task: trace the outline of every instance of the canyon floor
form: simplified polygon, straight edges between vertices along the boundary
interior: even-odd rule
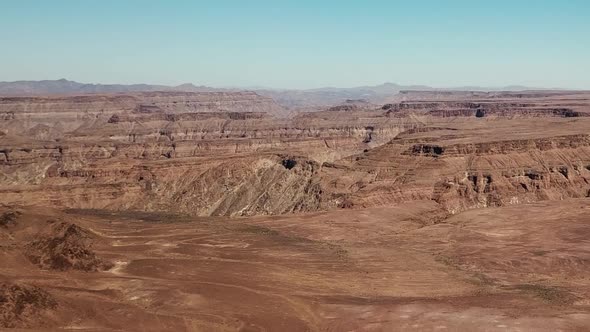
[[[215,93],[159,92],[101,95],[34,97],[0,97],[0,327],[28,330],[165,331],[585,331],[590,329],[590,97],[587,92],[529,92],[515,93],[402,93],[383,106],[355,100],[331,107],[297,113],[255,93]]]

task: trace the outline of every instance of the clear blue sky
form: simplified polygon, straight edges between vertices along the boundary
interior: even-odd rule
[[[150,1],[145,0],[0,0],[0,81],[52,79],[65,78],[82,82],[105,83],[149,83],[178,84],[186,82],[214,86],[261,86],[295,88],[329,86],[341,87],[394,82],[405,84],[423,84],[441,87],[468,85],[493,86],[519,84],[537,87],[590,88],[590,0],[480,0],[397,1],[267,0]]]

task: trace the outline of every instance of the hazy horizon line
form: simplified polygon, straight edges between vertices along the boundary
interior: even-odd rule
[[[394,85],[403,88],[415,87],[418,88],[425,88],[439,90],[450,90],[473,89],[480,91],[498,91],[509,88],[527,90],[552,90],[575,91],[589,91],[590,88],[555,87],[547,87],[529,86],[521,84],[508,84],[497,86],[490,86],[475,84],[453,85],[444,86],[425,84],[406,84],[389,81],[371,84],[367,83],[361,84],[361,83],[349,86],[323,85],[315,87],[275,87],[263,85],[233,85],[223,86],[189,82],[177,83],[155,83],[137,82],[131,83],[127,82],[121,83],[107,83],[98,81],[90,82],[80,81],[61,77],[57,79],[23,79],[7,81],[0,81],[0,83],[5,84],[29,82],[33,83],[46,82],[57,82],[62,81],[76,83],[86,85],[100,85],[104,86],[115,85],[129,86],[142,85],[172,87],[179,87],[185,85],[191,85],[195,87],[200,87],[218,89],[265,90],[277,90],[282,91],[295,90],[299,90],[303,91],[308,90],[335,89],[348,89],[376,87],[388,85]]]

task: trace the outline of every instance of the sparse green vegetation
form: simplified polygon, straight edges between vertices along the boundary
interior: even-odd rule
[[[551,304],[564,305],[572,304],[575,299],[573,295],[566,291],[556,287],[552,286],[548,286],[536,284],[523,284],[521,285],[517,285],[515,289],[522,290],[528,292],[541,299]]]
[[[543,250],[539,250],[537,251],[532,251],[531,253],[536,256],[543,256],[551,252]]]
[[[255,234],[271,236],[277,236],[281,234],[277,231],[266,227],[255,225],[243,225],[245,226],[239,228],[239,231],[247,233],[251,233]]]

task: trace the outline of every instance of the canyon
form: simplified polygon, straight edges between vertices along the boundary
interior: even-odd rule
[[[590,328],[590,241],[590,93],[586,91],[394,91],[369,100],[338,98],[332,105],[276,100],[262,92],[137,90],[93,94],[9,95],[0,98],[0,299],[0,327],[36,329],[242,331],[438,330],[586,330]]]

